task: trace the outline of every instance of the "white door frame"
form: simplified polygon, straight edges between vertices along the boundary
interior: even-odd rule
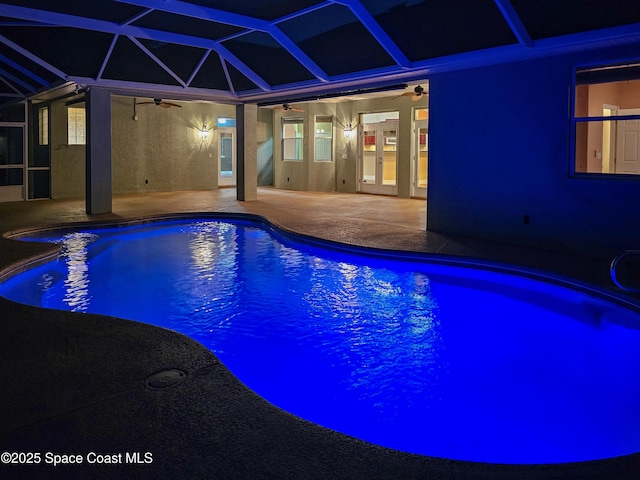
[[[615,169],[615,161],[617,137],[617,121],[605,121],[603,124],[603,137],[602,160],[602,173],[614,173]],[[603,117],[609,116],[614,117],[618,115],[619,106],[607,104],[603,104]]]
[[[218,127],[218,134],[218,186],[236,186],[237,171],[236,138],[236,128],[232,127]],[[231,134],[232,156],[232,174],[229,176],[223,176],[221,171],[222,165],[222,138],[223,134]]]
[[[385,130],[395,130],[397,140],[398,136],[398,122],[383,122],[379,123],[362,124],[359,126],[358,163],[357,173],[358,177],[358,191],[364,193],[368,193],[390,195],[397,195],[397,175],[398,169],[397,146],[395,152],[396,156],[395,161],[395,176],[396,180],[393,185],[386,185],[383,183],[384,163],[384,144],[385,140],[384,133]],[[364,179],[364,148],[365,142],[364,131],[375,131],[376,159],[375,179]]]
[[[418,184],[419,162],[420,140],[420,129],[427,129],[427,136],[428,134],[428,119],[423,120],[415,120],[412,137],[412,156],[413,160],[412,165],[412,191],[411,195],[415,197],[426,198],[427,194],[427,187],[420,187]],[[427,142],[427,166],[428,164],[428,140]]]

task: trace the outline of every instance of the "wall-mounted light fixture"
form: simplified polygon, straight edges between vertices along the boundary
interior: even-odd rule
[[[203,140],[203,141],[207,139],[209,135],[209,131],[206,124],[203,124],[201,129],[200,130],[201,139]]]
[[[349,140],[355,136],[355,131],[351,123],[350,122],[344,125],[344,127],[343,134],[345,138]]]

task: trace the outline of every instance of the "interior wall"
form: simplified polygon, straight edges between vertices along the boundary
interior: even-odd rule
[[[617,83],[606,84],[596,84],[588,86],[588,95],[589,99],[588,116],[603,116],[603,105],[606,104],[620,106],[620,85]],[[602,172],[603,133],[603,124],[600,122],[588,122],[587,127],[588,136],[586,154],[587,172]]]
[[[612,52],[600,51],[577,55],[534,60],[437,75],[430,78],[430,141],[427,222],[429,230],[517,243],[546,246],[563,250],[612,253],[624,248],[637,248],[640,230],[636,209],[628,207],[640,205],[640,189],[637,182],[610,178],[571,177],[570,172],[570,130],[569,101],[574,64],[612,61]]]

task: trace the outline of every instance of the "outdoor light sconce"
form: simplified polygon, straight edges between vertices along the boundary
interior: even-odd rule
[[[346,124],[345,123],[343,134],[345,138],[349,140],[354,137],[355,133],[355,132],[351,123],[350,122]]]
[[[201,130],[200,128],[200,132],[201,140],[204,141],[208,138],[209,134],[209,131],[206,124],[203,124]]]

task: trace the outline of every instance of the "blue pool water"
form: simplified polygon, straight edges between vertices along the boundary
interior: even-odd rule
[[[187,334],[209,348],[246,385],[275,405],[308,420],[376,444],[410,452],[454,459],[499,463],[551,463],[599,459],[640,451],[640,314],[611,301],[561,285],[503,271],[398,255],[392,258],[299,243],[255,222],[205,218],[66,233],[42,233],[31,241],[55,241],[63,247],[59,259],[29,270],[0,283],[0,296],[40,307],[106,314],[162,326]]]

